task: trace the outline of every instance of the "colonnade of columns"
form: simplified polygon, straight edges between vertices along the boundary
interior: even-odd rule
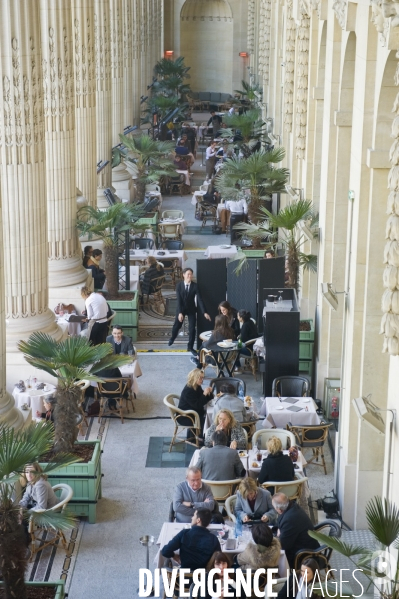
[[[318,254],[318,274],[303,276],[301,310],[303,317],[315,318],[317,328],[315,397],[323,397],[325,378],[341,378],[340,428],[335,455],[336,485],[345,521],[357,528],[365,525],[364,506],[371,495],[387,495],[399,503],[399,481],[393,465],[387,473],[388,432],[384,439],[358,420],[351,403],[352,398],[371,395],[372,400],[382,411],[397,405],[399,337],[399,250],[399,192],[397,140],[399,136],[398,116],[393,122],[392,107],[398,115],[397,87],[399,76],[395,74],[399,36],[397,13],[398,2],[390,1],[382,6],[362,0],[355,3],[344,0],[256,0],[248,23],[260,23],[251,54],[251,69],[262,86],[268,115],[274,119],[274,131],[287,151],[286,166],[291,170],[291,186],[303,189],[304,197],[312,200],[320,218],[320,240],[307,243],[305,250]],[[339,296],[339,306],[336,313],[323,301],[320,282],[332,282],[334,289],[346,292]],[[399,439],[395,431],[392,456],[399,445]],[[389,186],[388,223],[386,214],[387,182]],[[381,328],[381,296],[384,318]],[[395,139],[390,153],[392,120],[392,135]]]
[[[162,52],[162,0],[151,0],[151,17],[157,16],[151,34],[144,37],[142,18],[146,0],[24,0],[17,2],[6,0],[0,4],[0,187],[3,226],[0,230],[0,254],[4,262],[4,271],[0,267],[0,419],[19,427],[23,416],[13,408],[13,400],[6,392],[5,355],[10,387],[22,377],[21,366],[28,368],[16,348],[17,342],[35,331],[44,331],[58,340],[66,334],[57,324],[49,303],[57,294],[65,300],[78,295],[78,288],[90,280],[81,262],[81,252],[76,230],[76,197],[82,193],[88,203],[95,206],[104,188],[111,185],[111,150],[126,125],[139,124],[139,98],[145,91],[152,69]],[[109,160],[110,164],[97,176],[96,165],[101,160]]]

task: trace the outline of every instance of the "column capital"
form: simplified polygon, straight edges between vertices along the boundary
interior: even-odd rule
[[[390,50],[395,49],[399,49],[399,0],[371,0],[371,5],[372,11],[371,16],[371,20],[374,24],[379,34],[379,40],[382,46],[386,47]]]

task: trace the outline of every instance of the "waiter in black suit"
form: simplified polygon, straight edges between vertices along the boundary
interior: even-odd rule
[[[207,313],[200,294],[197,283],[192,282],[193,271],[190,267],[183,270],[183,281],[179,282],[176,287],[177,301],[177,306],[176,317],[173,325],[171,338],[168,343],[169,347],[173,344],[183,323],[185,315],[188,315],[189,327],[189,337],[187,350],[196,355],[194,347],[196,328],[196,322],[197,308],[203,312],[206,319],[211,320],[210,316]],[[197,306],[194,298],[197,297]]]

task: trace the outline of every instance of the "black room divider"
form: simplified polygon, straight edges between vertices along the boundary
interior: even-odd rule
[[[218,312],[218,306],[220,302],[226,300],[227,277],[226,258],[221,259],[207,260],[197,260],[197,281],[201,295],[208,313],[211,317],[212,321],[210,322],[205,319],[203,314],[198,311],[197,324],[197,347],[200,347],[202,342],[199,338],[200,333],[207,330],[213,329],[214,325],[214,320]]]
[[[251,312],[256,321],[257,315],[257,260],[251,259],[247,261],[248,267],[241,270],[240,274],[237,276],[234,271],[237,267],[238,261],[227,263],[227,298],[230,304],[238,310],[243,309]]]

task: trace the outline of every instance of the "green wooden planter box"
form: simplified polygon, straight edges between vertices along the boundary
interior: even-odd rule
[[[299,357],[301,361],[301,359],[310,360],[313,358],[313,353],[314,343],[312,342],[300,342],[299,345]]]
[[[136,291],[135,296],[132,300],[120,300],[108,301],[111,308],[116,314],[113,320],[113,324],[117,324],[122,326],[124,333],[132,338],[133,342],[137,341],[138,319],[138,307],[139,295]]]
[[[97,503],[101,496],[101,485],[102,481],[101,464],[101,445],[100,440],[93,441],[77,442],[79,444],[86,444],[95,445],[95,447],[91,461],[86,463],[80,462],[74,464],[54,471],[47,475],[52,486],[62,483],[70,485],[74,492],[73,498],[68,505],[69,510],[77,516],[87,516],[89,523],[95,523]],[[43,468],[47,464],[41,464]]]
[[[146,217],[140,218],[135,224],[135,225],[139,226],[143,226],[145,225],[148,229],[151,225],[152,228],[156,230],[156,228],[158,221],[158,212],[150,213],[152,212],[148,213]]]
[[[265,250],[260,249],[254,250],[246,249],[242,249],[242,251],[247,257],[254,258],[263,258],[265,253]]]
[[[49,582],[25,582],[26,587],[54,587],[55,591],[54,599],[65,599],[65,581],[61,580],[57,581]],[[0,581],[0,588],[4,587],[4,583]]]
[[[309,322],[311,327],[311,331],[300,331],[299,336],[300,342],[305,341],[314,341],[314,328],[313,319],[301,319],[301,322]]]
[[[305,373],[311,376],[312,375],[313,367],[313,361],[311,360],[300,360],[299,363],[299,372],[301,373]]]

